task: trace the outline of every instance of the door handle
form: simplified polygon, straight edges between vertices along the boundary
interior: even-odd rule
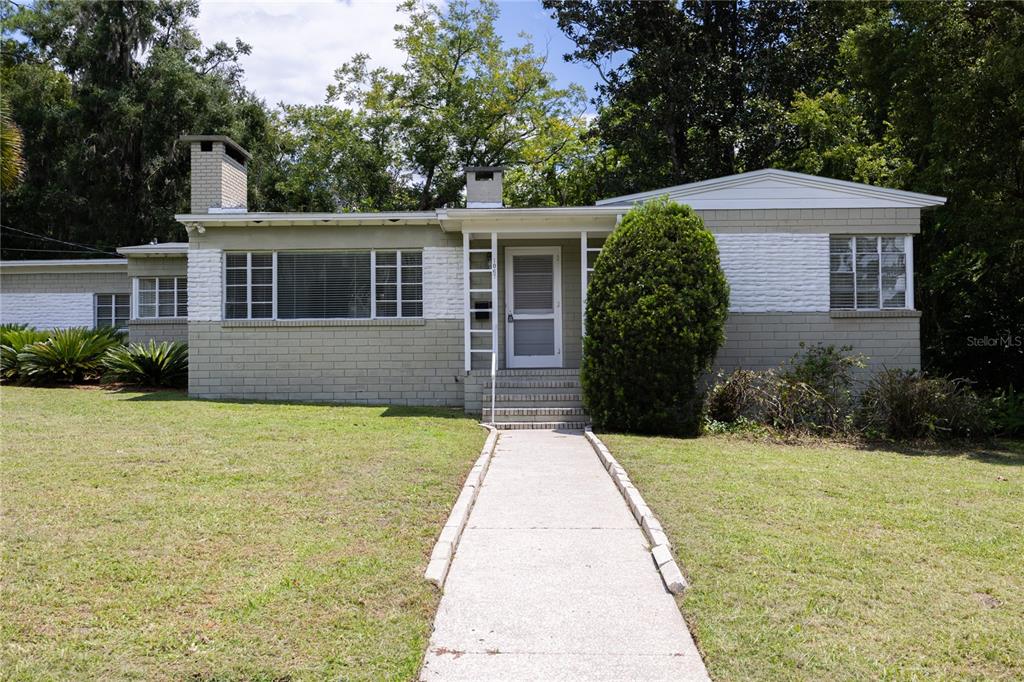
[[[512,323],[514,322],[514,318],[512,313],[508,313],[507,317],[507,321],[508,323]]]

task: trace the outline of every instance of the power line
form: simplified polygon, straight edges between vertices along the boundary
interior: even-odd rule
[[[68,246],[78,247],[90,251],[107,255],[118,255],[116,253],[91,246],[57,239],[36,233],[34,233],[10,226],[2,224],[0,224],[0,228],[4,229],[39,239],[53,242]]]
[[[68,253],[91,254],[97,253],[96,251],[90,250],[57,249],[35,249],[23,248],[1,247],[3,251],[16,252],[27,252],[50,253]]]

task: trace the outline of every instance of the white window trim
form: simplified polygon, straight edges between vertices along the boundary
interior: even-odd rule
[[[100,296],[111,296],[111,317],[112,327],[117,331],[128,331],[128,326],[132,319],[132,311],[134,303],[134,298],[132,294],[118,293],[108,293],[98,292],[93,294],[93,329],[99,328],[99,316],[98,312]],[[117,318],[116,310],[117,308],[117,296],[122,296],[125,295],[129,296],[129,315],[123,326],[116,326]]]
[[[830,303],[830,311],[872,311],[895,310],[914,310],[913,255],[913,235],[904,235],[905,277],[904,306],[883,307],[881,238],[897,238],[901,235],[885,234],[858,234],[852,235],[838,234],[830,235],[830,239],[836,237],[847,239],[850,243],[853,280],[853,306],[849,308],[833,308]],[[860,306],[857,302],[857,259],[856,240],[860,238],[870,238],[875,240],[876,253],[878,257],[878,293],[879,302],[878,306]],[[832,273],[830,259],[829,266],[830,278]],[[831,284],[829,293],[831,301]]]
[[[262,250],[248,251],[225,251],[221,259],[222,279],[221,304],[222,319],[226,321],[250,320],[292,322],[316,322],[326,320],[364,320],[424,319],[424,315],[408,316],[402,314],[402,303],[407,302],[424,304],[423,298],[405,301],[401,293],[401,253],[407,252],[422,253],[422,248],[370,248],[370,317],[336,318],[288,318],[284,321],[278,317],[277,293],[278,285],[278,254],[283,252]],[[397,316],[379,317],[376,312],[376,256],[378,252],[395,253],[397,274],[396,294]],[[272,254],[272,318],[252,318],[252,254],[268,254]],[[246,253],[246,318],[232,318],[227,316],[227,290],[228,286],[227,269],[228,256]],[[328,253],[345,252],[363,252],[367,249],[322,249],[317,251]],[[297,253],[312,253],[318,250],[296,250]],[[423,269],[422,259],[419,268]],[[421,274],[421,288],[423,278]]]
[[[187,309],[185,315],[179,315],[179,298],[182,293],[188,294],[187,276],[176,275],[168,276],[138,276],[132,278],[131,313],[131,320],[180,320],[187,319]],[[140,288],[139,284],[141,279],[151,279],[155,281],[155,287],[154,291],[155,297],[154,307],[156,314],[152,316],[141,316],[139,311],[140,307]],[[174,279],[174,316],[159,316],[160,304],[159,300],[161,291],[160,284],[161,279]],[[184,280],[184,287],[178,287],[179,280]]]

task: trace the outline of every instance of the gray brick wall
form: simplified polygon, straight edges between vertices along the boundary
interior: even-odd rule
[[[715,370],[752,369],[765,369],[777,367],[796,353],[801,342],[852,346],[854,352],[868,356],[867,367],[855,373],[857,379],[862,380],[870,373],[886,368],[920,369],[920,319],[916,316],[893,316],[889,315],[873,317],[835,317],[829,313],[734,313],[729,316],[726,326],[727,341],[716,359]]]
[[[131,286],[127,271],[106,273],[53,273],[55,272],[26,274],[6,273],[0,274],[0,292],[5,293],[131,293]]]
[[[148,343],[151,339],[157,343],[179,341],[188,342],[188,326],[186,320],[134,320],[129,323],[129,343]]]
[[[204,398],[311,401],[381,404],[458,406],[463,404],[463,371],[462,324],[460,320],[425,320],[400,323],[354,321],[347,324],[189,322],[190,365],[189,395]]]

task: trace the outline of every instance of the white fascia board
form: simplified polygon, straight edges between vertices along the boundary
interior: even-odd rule
[[[70,271],[77,272],[117,272],[126,271],[127,259],[119,258],[98,259],[72,259],[0,261],[0,271],[22,273]]]
[[[222,226],[294,225],[411,225],[420,224],[424,225],[437,224],[438,220],[436,212],[425,212],[350,213],[306,213],[300,212],[278,213],[197,214],[178,214],[174,216],[178,222]]]

